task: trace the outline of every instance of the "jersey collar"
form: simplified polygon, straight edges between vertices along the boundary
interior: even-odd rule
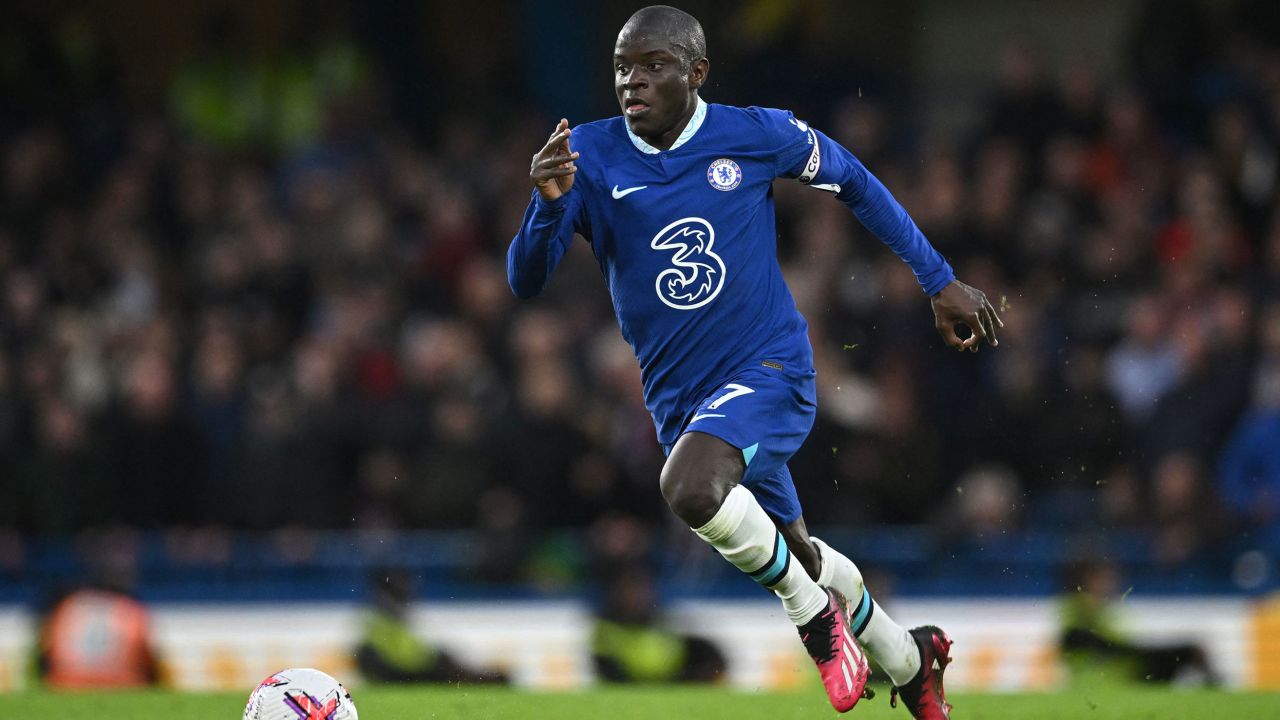
[[[690,140],[699,130],[705,119],[708,105],[699,96],[694,113],[681,134],[668,150],[675,150]],[[657,154],[663,151],[650,145],[638,136],[632,132],[624,119],[624,126],[631,141],[637,149],[646,154]]]

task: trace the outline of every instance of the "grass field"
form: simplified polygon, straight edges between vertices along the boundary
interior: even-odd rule
[[[599,718],[603,720],[697,720],[723,718],[735,720],[790,720],[837,717],[820,693],[748,693],[712,688],[653,687],[636,689],[600,689],[578,692],[542,693],[474,688],[365,688],[352,693],[363,720],[394,720],[511,718],[515,720],[570,720],[578,718]],[[1109,688],[1099,690],[1045,694],[955,694],[955,720],[1065,720],[1086,719],[1268,720],[1280,718],[1280,694]],[[195,694],[160,692],[122,692],[105,694],[65,695],[25,693],[0,697],[0,718],[7,720],[238,720],[247,694]],[[910,719],[904,708],[890,709],[886,692],[863,702],[845,717],[858,720],[885,718]]]

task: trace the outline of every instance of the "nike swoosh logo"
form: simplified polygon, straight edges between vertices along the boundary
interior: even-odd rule
[[[693,417],[689,422],[689,425],[701,419],[708,418],[720,418],[727,417],[723,414],[698,414]]]
[[[615,199],[621,199],[627,195],[647,188],[647,186],[640,186],[624,189],[626,190],[620,190],[616,184],[612,190],[612,197]]]

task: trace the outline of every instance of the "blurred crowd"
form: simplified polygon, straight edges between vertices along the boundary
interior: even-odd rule
[[[530,196],[527,164],[551,121],[454,109],[425,131],[396,114],[378,66],[357,42],[313,38],[271,58],[235,53],[218,32],[175,71],[164,103],[138,106],[116,84],[110,53],[85,26],[28,27],[0,67],[0,548],[104,526],[198,530],[215,539],[223,530],[480,528],[487,539],[486,577],[519,580],[561,555],[641,553],[675,532],[656,486],[663,458],[640,396],[638,367],[616,328],[597,265],[580,242],[541,299],[517,303],[507,286],[503,256]],[[1004,320],[999,350],[960,355],[945,350],[914,276],[836,201],[792,182],[777,183],[780,261],[812,330],[821,412],[812,437],[792,464],[810,525],[920,524],[961,544],[1035,528],[1071,534],[1126,527],[1150,540],[1153,560],[1172,565],[1280,542],[1280,32],[1151,24],[1138,17],[1123,73],[1101,75],[1085,61],[1047,63],[1029,43],[1011,42],[992,71],[980,123],[958,137],[928,132],[901,98],[755,87],[749,97],[705,99],[790,107],[853,151],[886,183],[964,280],[991,295]]]

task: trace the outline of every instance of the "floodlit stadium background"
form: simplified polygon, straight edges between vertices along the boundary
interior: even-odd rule
[[[506,286],[503,255],[529,197],[528,160],[561,115],[574,124],[615,114],[608,57],[617,29],[635,7],[591,2],[41,2],[17,0],[0,11],[0,689],[21,687],[41,598],[103,564],[130,574],[156,615],[159,645],[179,687],[247,687],[280,665],[321,665],[346,674],[371,570],[402,566],[419,580],[421,630],[434,640],[468,642],[462,656],[505,664],[528,686],[571,686],[592,680],[583,641],[600,567],[651,562],[676,619],[724,642],[741,686],[794,684],[797,644],[779,609],[670,516],[656,487],[662,457],[639,396],[638,373],[588,249],[580,243],[540,300],[517,303]],[[895,193],[962,278],[998,299],[1006,323],[997,352],[947,353],[911,272],[830,198],[789,182],[776,184],[781,262],[811,328],[820,380],[820,419],[793,467],[810,525],[855,558],[903,621],[939,620],[959,638],[954,678],[961,687],[1050,687],[1062,678],[1052,646],[1066,569],[1081,558],[1103,558],[1120,568],[1129,630],[1204,642],[1231,686],[1280,687],[1280,526],[1280,478],[1248,464],[1280,441],[1280,16],[1266,1],[686,2],[709,33],[709,101],[787,107],[853,150]]]

